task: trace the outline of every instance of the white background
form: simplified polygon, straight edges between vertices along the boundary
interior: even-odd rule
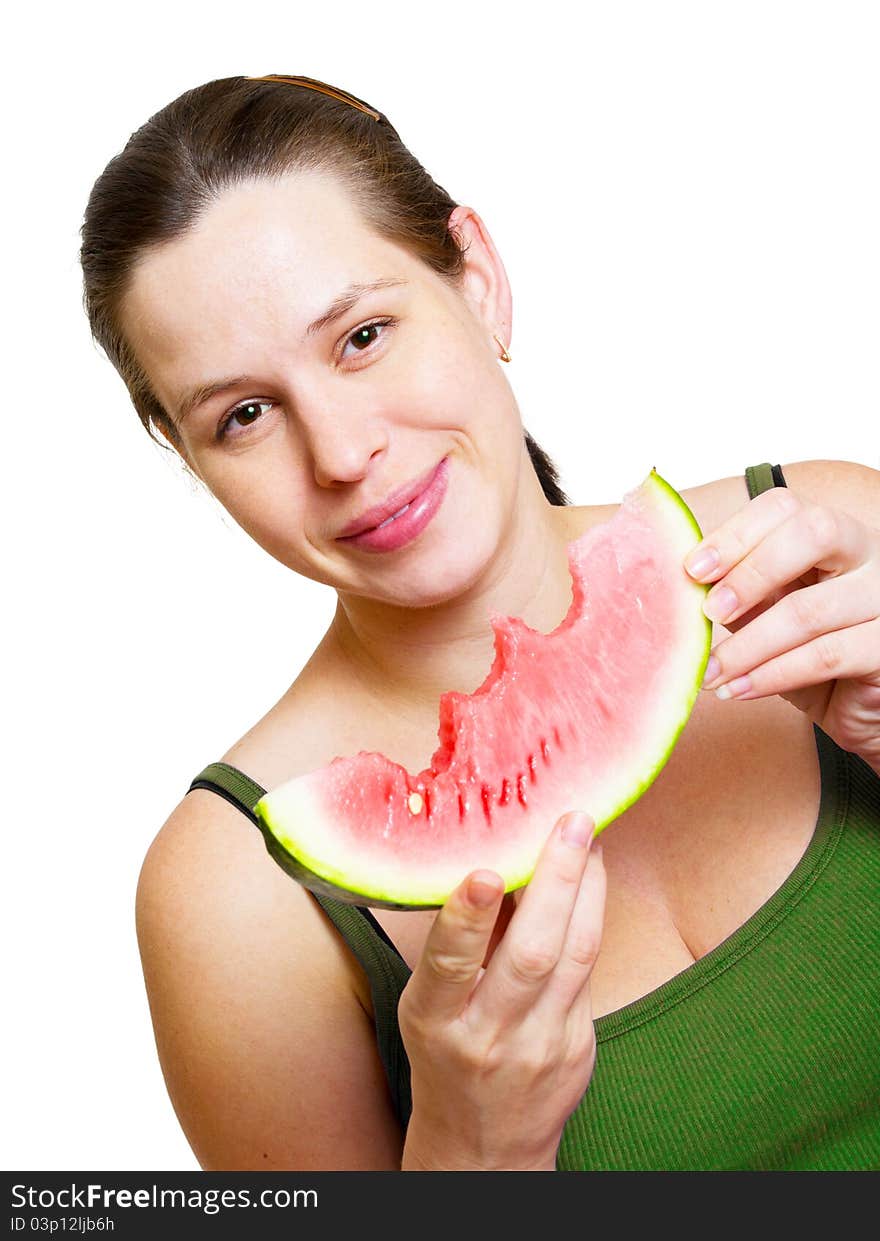
[[[254,545],[147,440],[115,371],[91,343],[80,303],[78,228],[92,182],[134,129],[183,90],[215,77],[276,72],[306,74],[344,87],[385,111],[435,179],[485,218],[511,277],[515,303],[510,378],[528,428],[555,459],[576,504],[616,501],[654,466],[678,489],[742,471],[747,464],[831,457],[880,466],[880,239],[880,11],[875,3],[772,1],[428,5],[383,0],[311,5],[271,3],[151,4],[16,8],[3,71],[5,296],[3,433],[5,737],[3,942],[7,949],[2,1167],[12,1170],[173,1170],[198,1166],[172,1114],[156,1059],[134,935],[134,889],[144,850],[197,771],[218,756],[270,706],[304,663],[333,612],[331,590],[295,578]]]

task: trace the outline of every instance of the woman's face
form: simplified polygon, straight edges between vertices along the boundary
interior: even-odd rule
[[[272,556],[296,572],[344,591],[409,607],[450,599],[476,581],[499,548],[517,505],[524,455],[520,415],[499,363],[493,331],[506,340],[510,315],[509,290],[502,265],[478,216],[458,207],[451,221],[469,250],[463,292],[453,290],[423,263],[367,227],[338,181],[312,172],[238,186],[225,192],[186,235],[147,255],[136,268],[123,307],[123,328],[161,403],[176,423],[187,461],[240,526]],[[383,551],[341,536],[359,516],[444,464],[427,500],[416,498],[408,516],[434,510],[427,524],[408,542],[395,535]],[[376,286],[328,320],[327,311],[355,285]]]

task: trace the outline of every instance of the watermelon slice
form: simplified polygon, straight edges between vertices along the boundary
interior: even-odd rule
[[[642,795],[663,768],[694,706],[708,658],[712,628],[701,607],[707,587],[690,580],[681,562],[702,535],[694,517],[678,493],[653,470],[640,487],[628,493],[612,519],[587,531],[567,548],[573,591],[571,608],[557,628],[545,636],[514,617],[489,613],[495,640],[495,660],[483,684],[473,693],[445,692],[439,702],[439,745],[428,768],[415,775],[378,753],[362,751],[272,789],[254,806],[269,852],[288,873],[313,891],[358,904],[389,908],[438,908],[472,868],[497,870],[509,891],[524,885],[532,875],[540,850],[559,816],[570,809],[585,809],[602,830]]]

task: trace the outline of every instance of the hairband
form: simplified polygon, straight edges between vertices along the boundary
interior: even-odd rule
[[[337,100],[348,104],[379,122],[381,114],[346,92],[322,82],[308,77],[280,75],[269,75],[249,78],[248,80],[293,84],[317,91]]]

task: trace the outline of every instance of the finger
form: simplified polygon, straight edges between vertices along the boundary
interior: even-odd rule
[[[774,488],[761,494],[739,510],[727,521],[705,536],[698,545],[689,552],[684,562],[685,569],[696,580],[702,582],[715,581],[737,564],[777,526],[791,517],[801,509],[802,502],[797,495],[786,488]]]
[[[869,529],[845,513],[818,506],[804,506],[799,503],[794,513],[769,529],[750,547],[744,542],[729,551],[726,559],[720,549],[721,563],[713,576],[723,574],[704,599],[703,610],[711,620],[728,625],[750,611],[778,589],[813,571],[834,576],[857,568],[872,559],[873,545]],[[743,531],[743,538],[752,538],[761,527],[755,524]],[[730,562],[731,555],[739,558]]]
[[[431,1017],[441,1020],[457,1017],[465,1006],[482,966],[502,901],[505,882],[494,871],[478,870],[470,874],[452,893],[438,914],[427,937],[421,956],[400,999],[409,1018]]]
[[[880,686],[880,619],[824,634],[718,686],[715,692],[718,698],[744,700],[785,693],[839,679],[858,678],[874,678]]]
[[[819,637],[869,622],[880,616],[880,573],[870,579],[857,571],[810,586],[791,591],[771,607],[714,648],[703,684],[704,689],[714,689]]]
[[[558,963],[536,1003],[536,1017],[556,1023],[564,1018],[570,1008],[583,994],[589,1009],[589,980],[600,949],[603,929],[606,892],[606,874],[603,860],[601,843],[597,841],[591,848]]]
[[[492,930],[488,946],[482,962],[483,968],[487,968],[490,960],[502,938],[516,909],[515,893],[511,892],[505,895],[502,901],[499,912]]]
[[[474,1001],[473,1014],[479,1020],[489,1017],[500,1025],[515,1018],[532,1005],[558,962],[583,876],[594,826],[593,818],[581,813],[568,813],[558,821],[545,844],[535,870],[504,936],[493,956]]]

